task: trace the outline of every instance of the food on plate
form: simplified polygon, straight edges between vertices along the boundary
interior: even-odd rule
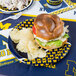
[[[34,26],[31,28],[22,28],[21,30],[15,29],[14,29],[10,32],[10,36],[13,42],[17,44],[16,47],[17,50],[21,52],[27,53],[28,55],[28,59],[30,60],[34,59],[38,57],[42,58],[46,56],[46,52],[48,51],[44,51],[44,49],[49,50],[61,47],[65,44],[67,43],[69,37],[68,32],[69,32],[68,27],[70,26],[64,26],[64,22],[61,20],[60,19],[57,15],[45,14],[41,14],[37,16],[34,21]]]
[[[14,29],[10,32],[10,36],[12,40],[14,43],[18,43],[16,47],[17,50],[18,48],[18,51],[23,52],[28,54],[28,59],[30,60],[38,57],[42,58],[46,56],[46,51],[45,51],[41,48],[39,48],[38,44],[35,43],[37,42],[35,42],[33,33],[32,28],[24,28],[21,30]]]
[[[62,46],[66,43],[67,43],[67,41],[69,37],[68,32],[69,32],[67,28],[68,28],[68,26],[64,27],[64,22],[61,20],[60,19],[57,15],[45,14],[41,14],[37,16],[34,21],[34,25],[32,29],[33,29],[34,37],[37,44],[41,47],[49,50],[61,47]]]
[[[0,0],[0,5],[3,7],[7,7],[10,11],[10,9],[13,10],[15,9],[22,10],[23,8],[28,6],[30,0]]]

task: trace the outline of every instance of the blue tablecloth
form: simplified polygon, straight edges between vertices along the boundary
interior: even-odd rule
[[[69,41],[70,41],[72,45],[71,49],[66,57],[56,64],[55,63],[56,67],[57,68],[52,69],[54,68],[37,67],[35,67],[31,65],[27,65],[22,63],[17,62],[12,64],[6,65],[2,67],[0,67],[0,76],[4,75],[5,76],[66,76],[67,75],[76,76],[76,22],[67,21],[63,21],[65,22],[65,25],[69,25],[69,29],[70,33],[69,31],[70,38]],[[11,23],[12,24],[9,28],[13,27],[20,22],[25,20],[29,18],[32,18],[30,17],[23,16],[21,17],[17,20],[8,20],[3,22],[3,24],[7,23]],[[2,19],[10,15],[0,14],[0,19]]]
[[[51,68],[39,67],[35,67],[31,65],[24,64],[19,62],[18,61],[8,65],[3,65],[5,66],[0,67],[0,76],[76,76],[76,20],[70,19],[72,20],[68,19],[64,19],[65,25],[69,25],[69,34],[70,36],[69,41],[72,45],[71,49],[65,58],[60,61],[59,62],[55,64],[55,68]],[[3,22],[2,25],[4,25],[8,23],[12,24],[10,25],[8,29],[10,29],[17,25],[19,23],[26,20],[27,19],[33,18],[29,16],[21,16],[19,19],[15,20],[10,19]],[[70,0],[66,0],[63,2],[64,4],[62,8],[65,7],[63,8],[67,7],[67,8],[57,12],[55,12],[57,10],[53,10],[54,12],[55,13],[57,14],[62,13],[64,11],[68,11],[68,9],[70,10],[68,7],[70,5],[71,5],[70,2]],[[41,0],[40,2],[42,6],[43,6],[41,9],[43,10],[43,8],[44,7],[44,10],[46,10],[47,14],[49,12],[51,12],[53,11],[48,8],[45,7],[44,6],[44,4],[47,2]],[[11,16],[11,14],[6,14],[0,13],[0,20],[5,18],[9,16]],[[2,36],[0,39],[0,51],[5,48],[3,46],[1,43],[3,42],[1,40]],[[2,27],[0,23],[0,30],[1,32],[4,28],[5,30],[5,27]],[[65,4],[65,1],[68,2],[69,5],[68,6],[66,2]],[[76,1],[72,0],[71,0],[72,2],[76,2]],[[41,12],[40,10],[37,12]],[[61,9],[60,7],[59,9]],[[7,35],[7,32],[6,33]],[[8,42],[8,39],[7,40]]]

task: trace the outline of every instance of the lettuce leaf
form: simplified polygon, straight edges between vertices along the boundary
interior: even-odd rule
[[[65,33],[66,34],[62,37],[65,38],[69,38],[69,35]]]
[[[58,47],[62,46],[62,43],[64,43],[60,40],[57,40],[53,41],[47,42],[46,46],[52,46],[53,45]]]
[[[53,46],[53,45],[58,47],[62,46],[62,43],[64,43],[60,40],[55,40],[47,42],[43,42],[36,38],[37,42],[38,41],[40,45],[45,46]],[[65,33],[65,35],[61,38],[69,38],[69,35]]]
[[[47,44],[45,42],[41,42],[40,40],[36,38],[37,42],[38,41],[40,45],[45,46]]]
[[[38,39],[36,37],[36,39],[39,43],[40,45],[45,46],[52,46],[53,45],[58,47],[62,45],[63,42],[60,40],[51,41],[47,42],[42,42]]]

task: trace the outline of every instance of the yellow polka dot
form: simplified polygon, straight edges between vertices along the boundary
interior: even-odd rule
[[[50,60],[48,60],[48,62],[53,62]]]
[[[46,65],[50,65],[46,63],[45,65],[48,66]]]
[[[20,25],[23,26],[24,26],[24,24]]]
[[[63,59],[65,57],[62,56],[59,58]]]
[[[17,28],[17,26],[14,27]]]
[[[26,59],[24,59],[24,61],[29,61]]]
[[[34,24],[34,22],[31,23]]]
[[[33,21],[33,19],[30,19],[30,21]]]
[[[26,23],[26,21],[22,22],[25,23]]]
[[[21,24],[16,24],[19,25]]]
[[[50,55],[50,57],[53,57],[53,55]]]
[[[22,61],[18,61],[21,63],[22,63]]]
[[[50,54],[50,52],[47,52],[47,54]]]
[[[38,66],[38,64],[35,64],[35,66]]]
[[[70,47],[71,47],[71,45],[67,45]]]
[[[68,52],[66,49],[65,52]]]
[[[27,21],[28,21],[28,19],[24,20]]]
[[[64,56],[67,54],[63,53]]]
[[[48,58],[48,60],[51,60],[51,58]]]
[[[51,68],[51,65],[49,65],[49,68]]]
[[[41,61],[37,61],[37,63],[41,63]]]
[[[40,64],[40,66],[44,66],[44,64]]]
[[[28,27],[28,25],[24,25],[27,27]]]
[[[61,50],[62,50],[62,48],[58,49]]]
[[[30,22],[27,23],[30,24]]]
[[[40,60],[42,59],[38,59],[36,60]]]
[[[48,50],[51,51],[53,50]]]
[[[35,58],[33,61],[32,59],[32,64],[35,64],[36,63]]]
[[[53,60],[53,62],[57,62],[57,60]]]
[[[31,28],[33,25],[30,25]]]
[[[70,50],[70,48],[67,48],[67,50]]]
[[[48,57],[48,55],[44,56],[47,57]]]
[[[22,23],[21,21],[20,23]]]
[[[22,27],[19,27],[19,29],[22,29]]]
[[[54,51],[58,51],[58,49],[54,49]]]
[[[55,59],[58,59],[60,57],[55,57]]]
[[[27,62],[27,64],[30,64],[30,62]]]
[[[42,62],[45,63],[46,62],[46,58],[42,58]]]
[[[52,54],[56,54],[56,52],[52,52]]]
[[[56,65],[53,65],[50,67],[55,68],[56,68]]]

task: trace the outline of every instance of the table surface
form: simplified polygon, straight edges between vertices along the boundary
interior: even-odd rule
[[[0,67],[0,76],[68,76],[68,75],[72,76],[76,76],[76,21],[75,19],[73,23],[72,19],[71,21],[66,21],[68,20],[64,21],[65,23],[65,25],[69,25],[69,34],[70,36],[69,41],[72,45],[71,50],[69,52],[66,57],[59,62],[55,64],[56,66],[57,67],[53,69],[53,68],[38,67],[35,67],[31,65],[27,65],[22,63],[17,62],[12,64],[7,65]],[[7,23],[11,23],[12,24],[9,28],[9,29],[13,27],[20,22],[30,18],[33,18],[31,17],[25,16],[21,16],[19,19],[15,20],[10,20],[12,19],[3,22],[3,24]],[[9,16],[11,15],[3,14],[4,13],[0,14],[0,20]],[[73,17],[71,14],[71,19]],[[61,15],[60,16],[61,18]]]
[[[67,66],[67,60],[69,60],[76,61],[76,46],[75,48],[76,42],[76,34],[75,36],[76,29],[76,25],[75,27],[76,23],[75,22],[65,21],[64,20],[65,24],[65,25],[69,25],[69,29],[70,33],[69,31],[70,38],[69,41],[70,41],[72,45],[71,49],[66,57],[62,60],[56,64],[56,68],[55,69],[42,67],[34,67],[30,65],[28,65],[21,63],[17,62],[12,64],[6,65],[2,67],[0,67],[0,74],[2,74],[8,76],[22,76],[20,75],[25,76],[47,76],[45,75],[50,76],[57,76],[55,75],[60,76],[64,76],[65,74],[65,72],[67,69],[68,64]],[[71,69],[72,71],[72,68]]]

